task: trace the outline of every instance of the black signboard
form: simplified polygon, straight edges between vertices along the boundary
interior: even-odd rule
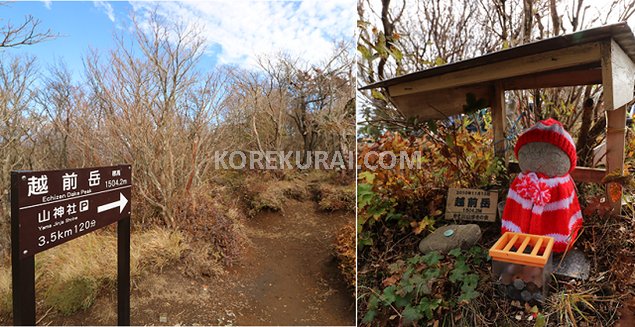
[[[119,324],[129,324],[129,223],[131,203],[132,172],[130,164],[116,166],[47,171],[22,171],[12,172],[12,182],[11,197],[13,289],[19,292],[13,291],[14,321],[15,325],[33,325],[35,321],[34,280],[34,255],[118,221],[118,254]]]
[[[18,191],[20,255],[22,257],[30,256],[113,223],[130,215],[131,173],[131,166],[114,166],[108,167],[91,168],[57,171],[26,172],[18,173]]]

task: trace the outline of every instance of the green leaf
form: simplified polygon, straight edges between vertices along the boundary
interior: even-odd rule
[[[409,305],[405,307],[406,308],[402,311],[402,315],[405,321],[409,323],[419,321],[423,316],[417,309]]]
[[[379,304],[379,300],[381,300],[374,294],[372,294],[369,298],[368,304],[368,308],[371,309],[375,309],[377,308]]]
[[[367,59],[371,59],[372,57],[370,50],[361,44],[358,44],[357,47],[358,52],[361,54],[362,58]]]
[[[431,300],[426,297],[423,297],[420,302],[418,306],[419,310],[419,312],[423,312],[428,320],[432,320],[434,311],[438,308],[440,303],[441,303],[441,299],[439,299]]]
[[[373,239],[367,235],[365,233],[363,237],[363,235],[358,236],[358,246],[360,249],[365,246],[368,246],[373,245]],[[357,230],[361,232],[361,229],[359,229]]]
[[[447,145],[449,149],[453,149],[455,146],[455,141],[453,135],[449,134],[448,133],[445,140]]]
[[[374,99],[386,101],[386,99],[384,95],[380,92],[375,89],[374,89],[372,90],[371,91],[371,95]]]
[[[412,294],[409,294],[404,297],[397,297],[395,302],[395,306],[399,308],[401,308],[405,307],[409,305],[411,301],[413,296]]]
[[[469,267],[466,265],[464,261],[457,261],[455,265],[453,270],[450,273],[450,274],[449,278],[450,282],[455,283],[460,280],[463,280],[465,273],[469,272]]]
[[[546,321],[545,317],[542,313],[538,313],[536,317],[536,321],[535,322],[534,327],[542,327],[546,326]]]
[[[471,273],[464,276],[463,282],[462,289],[468,290],[469,289],[476,289],[479,280],[477,274]]]
[[[369,324],[373,321],[377,313],[376,310],[371,310],[367,311],[363,318],[362,322]]]
[[[479,292],[472,290],[470,290],[466,292],[462,292],[458,299],[460,303],[461,302],[466,303],[478,297],[480,294]]]
[[[385,307],[386,306],[391,304],[395,302],[396,298],[395,289],[396,291],[396,286],[392,285],[387,287],[386,287],[383,292],[383,298]]]
[[[363,183],[358,183],[357,188],[357,193],[358,209],[362,209],[371,204],[376,195],[375,194],[372,190],[372,186],[371,184]],[[373,177],[374,179],[374,174]]]
[[[422,262],[421,260],[421,256],[417,254],[417,255],[414,256],[408,259],[407,262],[412,265],[418,264],[418,263]]]
[[[437,268],[428,268],[424,273],[424,275],[425,279],[429,280],[434,278],[438,278],[440,275],[440,270]]]
[[[366,183],[371,184],[373,183],[376,176],[375,173],[368,171],[364,171],[366,172],[360,172],[358,175],[358,179],[362,179],[365,180]]]
[[[456,248],[451,250],[447,253],[452,256],[457,257],[461,256],[461,252],[462,252],[460,248]]]
[[[435,59],[435,66],[440,66],[446,64],[446,61],[442,58],[439,56]]]
[[[390,50],[391,55],[392,55],[397,62],[398,62],[402,61],[403,57],[403,55],[401,51],[397,48],[395,47],[391,47]]]
[[[430,266],[433,265],[437,265],[442,258],[444,258],[436,251],[434,251],[427,254],[423,257],[423,262]]]

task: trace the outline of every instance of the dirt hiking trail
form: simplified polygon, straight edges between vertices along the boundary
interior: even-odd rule
[[[139,325],[355,325],[355,303],[353,295],[340,273],[332,250],[337,231],[353,218],[352,213],[323,213],[318,211],[315,202],[287,200],[281,212],[262,212],[246,222],[246,231],[251,243],[242,258],[225,276],[202,279],[189,279],[175,267],[148,276],[133,287],[131,298],[131,324]],[[116,298],[114,289],[99,297],[89,310],[66,317],[50,312],[41,320],[40,325],[93,324],[116,324]],[[40,319],[43,313],[38,313]]]

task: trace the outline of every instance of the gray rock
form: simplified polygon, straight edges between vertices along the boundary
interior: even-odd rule
[[[569,278],[573,278],[583,280],[587,280],[589,276],[590,267],[590,263],[582,251],[578,249],[570,249],[566,254],[566,255],[559,266],[557,265],[560,263],[561,257],[554,257],[554,265],[556,265],[555,269],[554,274],[561,277]]]
[[[521,297],[523,301],[528,302],[533,298],[532,294],[527,290],[523,290],[521,293]]]
[[[481,231],[479,226],[475,224],[469,224],[465,225],[448,225],[439,228],[422,240],[419,245],[420,252],[427,253],[434,251],[439,251],[439,253],[446,253],[452,249],[460,247],[466,249],[475,244],[481,238]]]
[[[516,289],[521,290],[525,288],[525,283],[522,279],[518,278],[513,281],[513,284]]]

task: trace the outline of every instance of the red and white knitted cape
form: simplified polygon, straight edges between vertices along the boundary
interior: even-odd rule
[[[509,190],[502,218],[502,232],[510,231],[549,236],[555,239],[553,252],[563,252],[573,244],[582,225],[582,217],[574,183],[569,174],[562,176],[550,178],[541,174],[532,173],[521,173],[514,179]]]

